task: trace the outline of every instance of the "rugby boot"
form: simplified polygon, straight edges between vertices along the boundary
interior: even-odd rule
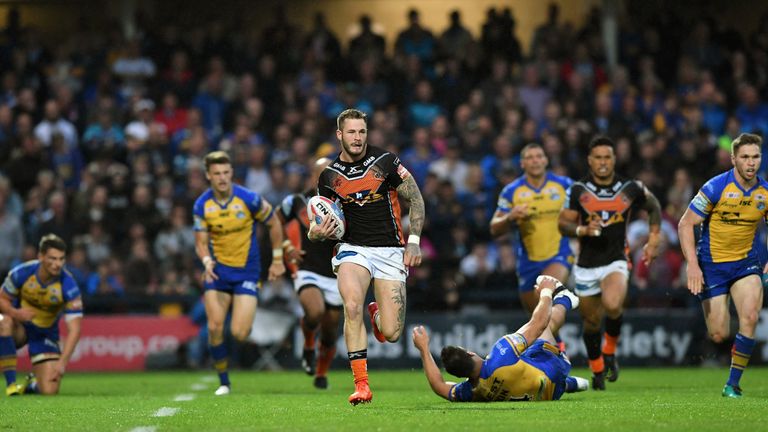
[[[594,373],[592,379],[592,386],[593,390],[604,390],[606,389],[605,382],[605,377],[603,372],[599,372],[601,373]]]
[[[726,384],[723,389],[722,391],[722,395],[723,397],[734,398],[741,398],[742,396],[742,389],[738,386],[734,386],[728,385]]]
[[[302,356],[302,368],[307,375],[313,376],[315,373],[315,349],[304,349]]]
[[[386,339],[382,332],[380,331],[376,322],[376,317],[379,313],[379,309],[376,302],[370,302],[367,307],[370,317],[371,324],[373,332],[375,337],[378,342],[382,343],[386,342]]]
[[[328,388],[328,380],[326,376],[316,376],[314,379],[314,387],[318,389],[323,389],[323,390]]]
[[[350,404],[354,406],[363,403],[367,403],[371,402],[372,398],[372,393],[369,387],[367,379],[362,381],[355,383],[355,392],[350,395],[348,399]]]

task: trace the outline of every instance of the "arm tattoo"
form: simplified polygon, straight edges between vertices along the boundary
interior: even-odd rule
[[[392,289],[393,293],[393,302],[398,309],[397,314],[397,321],[396,334],[401,334],[404,328],[405,321],[406,305],[406,295],[405,282],[401,282],[401,283]]]
[[[646,202],[644,207],[648,214],[648,221],[649,225],[661,225],[661,209],[660,204],[658,200],[652,192],[646,190]]]
[[[409,217],[410,225],[410,234],[421,235],[422,230],[425,218],[425,205],[421,194],[413,176],[408,176],[397,189],[398,194],[408,201],[410,205]]]

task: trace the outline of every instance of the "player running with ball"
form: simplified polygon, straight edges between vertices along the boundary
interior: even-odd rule
[[[396,342],[402,333],[405,321],[406,295],[405,283],[408,266],[418,266],[421,262],[420,237],[425,218],[424,202],[414,178],[401,164],[397,156],[385,150],[367,145],[367,117],[362,111],[348,108],[337,117],[337,136],[342,148],[337,159],[322,172],[318,182],[318,194],[340,202],[348,225],[333,261],[344,308],[344,334],[356,389],[347,400],[354,405],[372,401],[372,393],[369,387],[367,369],[367,334],[363,320],[363,306],[368,288],[372,279],[376,301],[368,305],[374,335],[379,342]],[[330,217],[319,224],[312,224],[307,237],[314,242],[329,238],[335,230]],[[410,235],[406,243],[401,226],[399,196],[409,204]]]

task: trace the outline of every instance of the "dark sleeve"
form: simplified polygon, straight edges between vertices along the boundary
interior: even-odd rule
[[[324,197],[335,200],[335,194],[331,186],[330,173],[328,169],[324,169],[318,179],[317,194]]]
[[[633,205],[637,208],[643,207],[646,203],[646,192],[647,190],[644,184],[639,180],[634,181],[636,191],[635,196],[633,201]]]
[[[292,194],[285,197],[281,203],[277,211],[281,214],[282,218],[286,221],[290,221],[296,217],[296,213],[295,209],[296,205],[296,202],[298,198],[296,194]]]
[[[411,176],[410,172],[402,164],[400,158],[391,153],[383,158],[382,163],[384,169],[388,184],[395,188],[396,188],[402,184],[404,180]]]
[[[579,210],[579,190],[577,184],[573,184],[567,188],[566,193],[566,198],[564,202],[564,208],[577,211]]]

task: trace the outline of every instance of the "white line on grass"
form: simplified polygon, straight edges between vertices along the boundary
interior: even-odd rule
[[[171,407],[162,407],[153,414],[154,417],[169,417],[174,415],[180,410],[179,408]]]
[[[200,391],[205,390],[209,387],[207,385],[199,383],[194,383],[196,384],[192,384],[190,388],[194,391]]]
[[[214,382],[217,380],[217,377],[211,376],[203,376],[200,381],[205,383],[209,383]]]
[[[129,432],[156,432],[157,430],[157,426],[140,426],[142,427],[137,427],[130,430]]]
[[[196,396],[195,394],[178,394],[174,399],[175,402],[188,401],[194,400]]]

